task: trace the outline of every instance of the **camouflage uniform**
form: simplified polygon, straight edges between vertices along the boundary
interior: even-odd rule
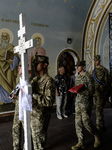
[[[32,134],[33,146],[34,150],[43,150],[45,148],[45,144],[47,135],[47,131],[51,115],[53,103],[55,99],[55,95],[54,80],[47,74],[43,74],[45,75],[40,78],[38,76],[34,77],[32,81],[31,82],[33,94],[32,106],[31,119],[31,130]]]
[[[101,131],[104,126],[103,113],[103,108],[106,101],[105,102],[106,98],[105,100],[106,97],[105,97],[107,93],[108,90],[109,92],[109,76],[108,71],[105,67],[101,66],[100,68],[95,68],[95,76],[101,84],[100,85],[97,81],[96,83],[95,77],[94,80],[95,91],[94,95],[95,99],[96,111],[96,126],[99,131]],[[101,57],[98,55],[95,56],[96,60],[97,59]],[[92,73],[93,77],[94,77],[94,69]]]
[[[21,150],[22,149],[21,146],[21,139],[22,135],[21,137],[22,129],[24,126],[24,125],[23,121],[20,121],[19,118],[19,98],[16,99],[15,108],[15,112],[14,117],[12,130],[13,140],[13,150]]]
[[[12,131],[13,139],[13,150],[18,150],[22,149],[21,146],[21,140],[22,126],[24,127],[23,121],[20,121],[19,118],[19,99],[16,99],[15,110],[14,118],[13,123]]]
[[[78,138],[78,142],[81,143],[83,143],[84,138],[83,135],[83,124],[85,128],[93,135],[97,134],[96,133],[95,127],[93,125],[90,118],[91,112],[92,108],[91,110],[92,102],[92,96],[94,91],[93,84],[93,79],[91,75],[87,72],[85,72],[85,75],[81,76],[80,74],[76,76],[75,82],[76,86],[82,84],[84,84],[84,87],[79,91],[81,92],[77,93],[75,104],[75,121],[76,133]]]

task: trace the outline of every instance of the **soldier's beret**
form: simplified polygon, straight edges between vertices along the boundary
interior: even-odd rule
[[[94,60],[100,60],[101,58],[101,56],[99,55],[95,55],[94,58]]]
[[[86,66],[86,61],[78,61],[75,66]]]
[[[36,54],[33,58],[32,61],[32,63],[33,65],[41,63],[41,62],[46,63],[49,65],[49,58],[46,56]]]

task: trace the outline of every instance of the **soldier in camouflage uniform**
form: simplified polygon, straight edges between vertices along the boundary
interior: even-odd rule
[[[95,97],[96,113],[96,126],[99,131],[103,130],[104,128],[103,112],[103,109],[105,102],[107,94],[108,96],[107,92],[109,92],[109,77],[108,70],[100,64],[101,60],[101,59],[100,55],[96,55],[95,57],[94,55],[94,60],[95,68],[92,73],[92,74],[94,78],[95,92],[94,97]]]
[[[74,146],[72,146],[72,150],[84,149],[85,147],[84,142],[83,127],[85,127],[93,136],[94,134],[95,140],[94,147],[98,147],[100,144],[99,138],[95,127],[93,125],[90,118],[91,117],[91,113],[92,107],[91,109],[92,103],[92,98],[94,90],[93,82],[93,78],[89,73],[85,71],[85,67],[86,63],[85,61],[80,61],[76,63],[78,75],[76,77],[75,82],[76,86],[82,84],[83,84],[83,86],[79,91],[77,94],[75,104],[75,124],[76,132],[78,139],[78,143]]]
[[[24,126],[23,123],[23,121],[20,121],[19,118],[19,102],[18,93],[14,94],[16,95],[12,95],[16,101],[15,106],[15,112],[14,117],[12,130],[13,140],[13,150],[22,150],[21,144],[21,140],[22,126]],[[18,71],[19,76],[23,75],[22,74],[21,62],[20,64],[19,62]],[[10,100],[11,99],[13,98],[9,96]]]
[[[54,80],[48,75],[47,71],[47,67],[49,63],[48,62],[48,57],[39,55],[36,55],[33,61],[35,68],[37,72],[37,76],[33,78],[31,82],[33,95],[32,105],[31,120],[31,130],[32,134],[33,146],[34,150],[44,150],[45,148],[46,139],[47,135],[47,131],[51,115],[53,103],[55,99],[55,89],[54,84],[55,86]]]

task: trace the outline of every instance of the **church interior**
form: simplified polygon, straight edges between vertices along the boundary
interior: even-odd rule
[[[10,46],[8,50],[15,47],[20,44],[20,25],[20,21],[19,14],[25,14],[26,18],[22,22],[26,21],[26,29],[25,31],[26,41],[33,39],[37,40],[37,46],[29,49],[27,53],[28,61],[25,63],[28,64],[28,72],[31,73],[31,76],[36,76],[31,63],[32,59],[36,52],[41,55],[47,56],[49,59],[48,74],[54,79],[58,72],[59,66],[64,66],[65,70],[65,74],[67,78],[67,84],[69,88],[69,79],[72,74],[72,68],[76,65],[77,61],[86,60],[86,70],[91,74],[94,67],[94,55],[101,55],[101,65],[107,68],[109,72],[111,78],[112,62],[112,0],[45,0],[19,0],[17,1],[13,0],[7,1],[9,0],[4,0],[0,6],[0,150],[13,150],[12,143],[12,128],[14,115],[15,103],[14,101],[9,101],[9,98],[5,98],[14,88],[18,81],[17,70],[13,71],[13,75],[8,71],[3,75],[2,59],[3,54],[6,59],[12,58],[12,53],[6,55],[10,57],[8,58],[2,53],[2,33],[8,33],[9,37],[9,42],[8,40]],[[75,114],[73,115],[70,114],[70,93],[68,92],[67,106],[66,109],[68,118],[59,121],[56,117],[56,103],[54,103],[50,123],[48,129],[47,145],[50,150],[70,150],[73,145],[77,143],[77,138],[75,130]],[[111,102],[112,97],[110,96],[108,101],[104,109],[104,118],[105,122],[106,130],[103,131],[102,138],[102,145],[97,150],[111,150],[112,144],[111,140],[112,138],[112,100]],[[93,144],[94,140],[92,136],[84,129],[85,136],[87,145],[86,146],[86,150],[94,150]],[[14,58],[15,65],[18,63],[20,55],[18,54],[14,54]],[[92,120],[95,124],[95,108],[93,105],[92,112]],[[7,84],[6,76],[11,76],[11,81]],[[13,69],[14,65],[9,67]],[[24,138],[22,136],[22,141]]]

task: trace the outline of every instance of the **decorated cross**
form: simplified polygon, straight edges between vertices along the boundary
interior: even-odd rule
[[[25,14],[20,14],[19,17],[19,22],[20,30],[18,32],[18,36],[20,39],[18,41],[18,47],[17,45],[14,49],[14,53],[19,53],[21,57],[22,73],[22,78],[25,82],[27,80],[28,82],[28,50],[33,47],[36,47],[37,41],[36,41],[32,39],[28,41],[26,41],[26,26],[25,28],[26,22],[26,18]],[[25,110],[24,111],[24,133],[25,141],[24,139],[25,143],[25,150],[31,150],[31,139],[30,124],[30,112]],[[32,88],[30,84],[29,84],[25,87],[25,91],[29,94],[32,94]]]

